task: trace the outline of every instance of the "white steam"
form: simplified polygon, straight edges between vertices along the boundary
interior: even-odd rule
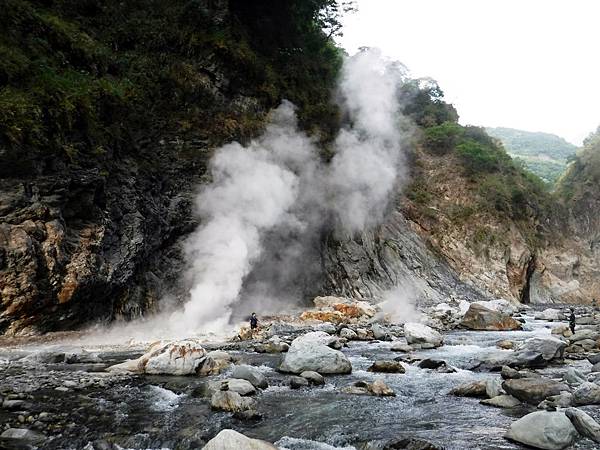
[[[402,151],[404,145],[396,91],[400,81],[396,66],[383,59],[377,51],[364,51],[346,61],[339,86],[340,99],[349,124],[335,139],[335,156],[329,164],[321,164],[316,147],[310,138],[298,130],[293,105],[285,101],[272,113],[271,122],[264,134],[246,147],[236,143],[228,144],[217,151],[210,165],[212,183],[203,189],[197,199],[197,209],[202,225],[187,240],[186,251],[189,268],[186,275],[191,287],[190,296],[183,309],[171,315],[171,324],[182,331],[218,329],[230,320],[233,305],[239,301],[249,274],[254,274],[254,284],[261,296],[269,282],[294,269],[302,257],[302,250],[325,224],[333,220],[338,232],[349,234],[374,226],[381,222],[398,186],[404,178]],[[276,263],[260,260],[275,254],[278,258]]]

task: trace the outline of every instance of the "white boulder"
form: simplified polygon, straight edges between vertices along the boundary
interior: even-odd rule
[[[438,347],[442,345],[443,341],[443,336],[435,330],[425,325],[417,323],[406,323],[404,326],[404,333],[408,344],[422,344],[426,343]]]

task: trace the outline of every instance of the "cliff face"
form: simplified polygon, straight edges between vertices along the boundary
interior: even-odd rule
[[[266,25],[257,31],[255,15],[249,14],[244,2],[229,1],[77,2],[68,1],[36,2],[9,0],[0,15],[2,29],[0,83],[0,334],[68,329],[89,321],[135,318],[157,309],[157,299],[181,289],[181,241],[197,224],[192,211],[192,200],[205,175],[207,162],[215,147],[232,140],[244,141],[260,132],[269,109],[286,97],[298,104],[302,124],[307,128],[318,121],[325,139],[329,122],[335,123],[336,111],[327,105],[341,55],[317,29],[295,33],[313,15],[308,7],[296,12],[294,1],[279,8],[267,8],[269,2],[257,2],[254,14],[260,14]],[[287,19],[286,34],[268,45],[263,42],[274,22]],[[287,50],[288,58],[282,63],[281,53]]]

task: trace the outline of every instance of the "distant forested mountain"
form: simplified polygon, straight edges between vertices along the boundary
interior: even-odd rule
[[[577,147],[558,136],[552,134],[539,132],[532,132],[508,128],[486,128],[487,133],[501,141],[509,154],[519,161],[528,169],[549,183],[554,184],[565,170],[567,165],[567,161],[575,155]]]

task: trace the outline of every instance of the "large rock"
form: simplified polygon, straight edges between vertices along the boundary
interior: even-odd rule
[[[227,429],[220,432],[203,447],[203,450],[277,450],[277,447],[265,441],[249,438],[233,430]]]
[[[593,418],[583,411],[576,408],[568,408],[565,412],[566,415],[571,421],[574,426],[581,435],[592,440],[597,443],[600,443],[600,425]]]
[[[562,412],[556,412],[538,411],[527,415],[518,420],[511,425],[505,436],[506,438],[535,448],[551,450],[562,450],[572,445],[578,437],[577,431],[567,416]]]
[[[535,313],[534,317],[539,320],[554,321],[559,321],[564,319],[564,316],[559,309],[548,308],[540,312]]]
[[[505,380],[502,384],[502,388],[509,394],[522,401],[532,404],[537,404],[548,397],[560,394],[563,391],[569,391],[569,387],[564,383],[559,382],[546,378],[541,377],[539,378],[525,378]]]
[[[236,392],[242,396],[252,395],[256,393],[256,389],[249,381],[242,379],[230,378],[232,379],[218,380],[209,382],[208,387],[209,391],[212,393],[222,390]]]
[[[443,342],[443,336],[432,328],[422,324],[416,323],[405,323],[404,328],[405,337],[409,345],[410,344],[430,344],[436,347],[441,346]]]
[[[573,401],[575,405],[583,405],[600,404],[600,385],[590,382],[585,382],[578,387],[573,393]]]
[[[403,374],[406,370],[400,362],[393,360],[376,360],[367,370],[371,372],[394,373],[399,373]]]
[[[296,338],[292,343],[279,368],[283,372],[287,372],[299,374],[305,371],[313,371],[323,374],[344,374],[351,373],[352,369],[351,363],[343,353],[328,346],[336,339],[324,332],[312,332]]]
[[[520,345],[510,360],[509,365],[513,366],[537,368],[546,366],[552,360],[563,357],[566,346],[565,342],[559,339],[552,337],[534,337],[527,340]]]
[[[488,399],[482,400],[480,403],[491,406],[502,408],[513,408],[520,405],[522,403],[518,399],[510,395],[499,395]]]
[[[503,299],[494,299],[496,300],[484,301],[478,301],[471,303],[482,306],[487,309],[501,313],[507,315],[512,315],[518,311],[518,307],[514,304],[507,300]],[[465,312],[465,314],[468,310],[468,307]]]
[[[521,330],[522,324],[511,317],[500,312],[489,309],[477,303],[472,303],[460,323],[461,326],[472,330],[497,331]]]
[[[245,365],[240,365],[234,367],[232,374],[232,378],[241,379],[245,380],[249,382],[256,388],[265,389],[269,386],[265,376],[257,369],[251,366]]]
[[[8,428],[0,434],[0,438],[7,439],[22,441],[24,443],[39,444],[46,440],[46,436],[44,434],[31,430],[23,428]]]
[[[207,353],[197,340],[190,339],[171,342],[154,344],[149,351],[136,360],[130,360],[110,367],[106,370],[113,372],[129,372],[153,374],[182,375],[189,375],[198,374],[201,370],[206,361]]]
[[[231,391],[216,391],[211,397],[211,404],[212,408],[219,410],[231,412],[240,412],[253,409],[256,403],[253,399],[246,397],[242,397],[239,393]]]
[[[458,386],[452,389],[449,394],[461,397],[487,397],[487,385],[486,381],[475,381],[473,382],[465,383]]]

